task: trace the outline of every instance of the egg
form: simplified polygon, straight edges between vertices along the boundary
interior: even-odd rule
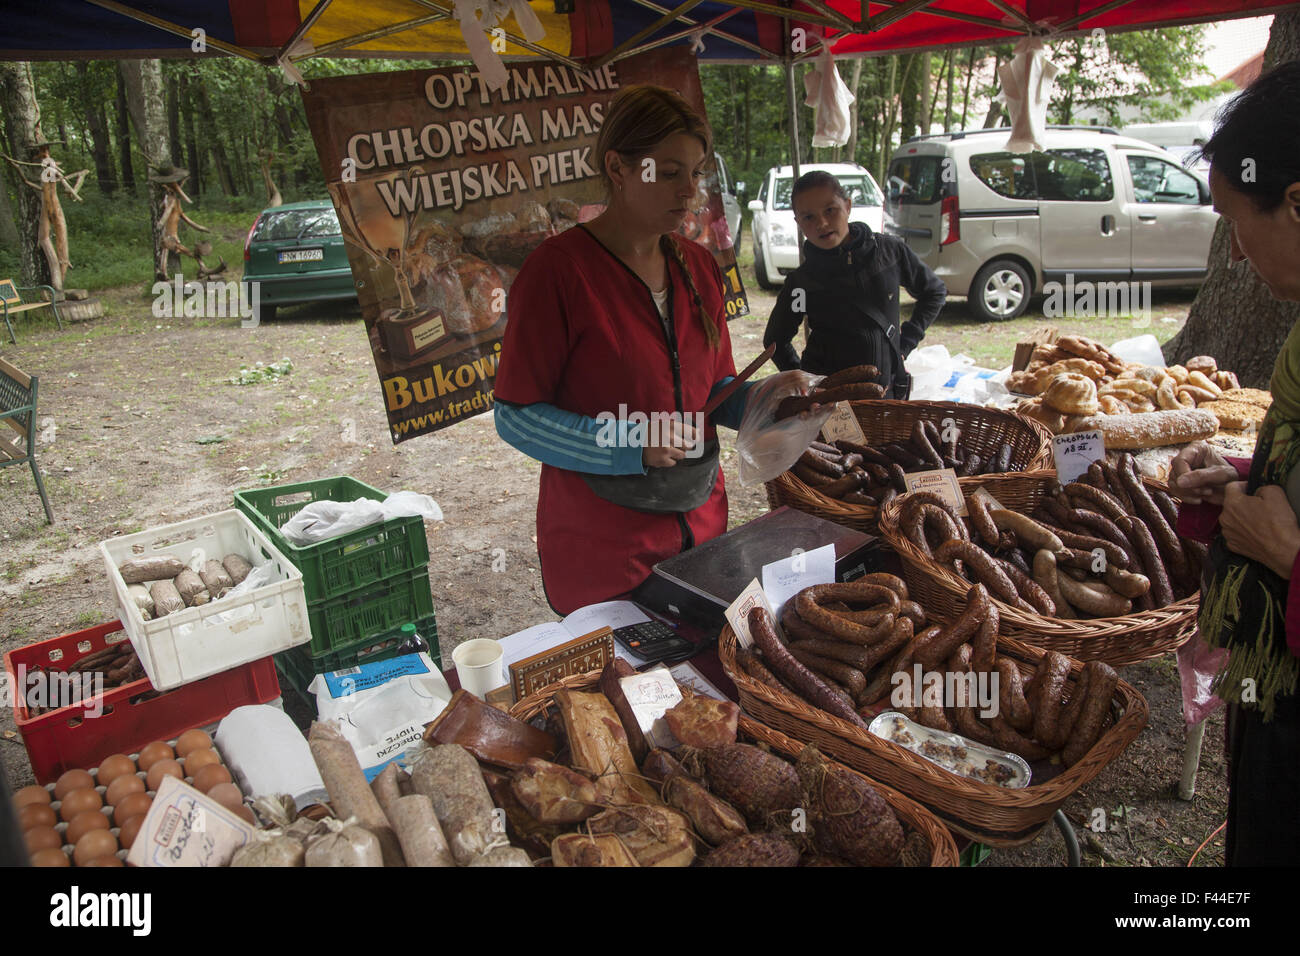
[[[160,741],[148,743],[140,752],[138,762],[139,770],[147,772],[153,764],[160,760],[174,758],[174,752],[168,744]]]
[[[70,822],[65,835],[67,844],[75,845],[85,833],[92,829],[110,829],[111,824],[108,816],[100,810],[87,810],[77,816]]]
[[[71,863],[66,853],[59,849],[43,849],[31,855],[31,864],[36,867],[70,867]]]
[[[93,776],[86,771],[77,769],[68,771],[61,775],[56,782],[54,796],[55,800],[62,800],[67,793],[80,789],[93,789],[96,785]]]
[[[133,793],[128,795],[114,807],[114,820],[120,826],[127,820],[139,814],[147,813],[152,803],[152,797],[146,793]]]
[[[129,849],[134,842],[145,819],[145,814],[141,813],[131,818],[121,825],[118,837],[122,847]]]
[[[241,805],[234,808],[234,812],[248,823],[254,826],[258,825],[256,817],[250,808],[245,805]]]
[[[51,827],[46,826],[33,828],[24,832],[24,839],[29,854],[33,854],[46,849],[57,849],[63,845],[63,836]]]
[[[21,809],[18,814],[20,828],[24,831],[40,827],[53,827],[58,821],[58,816],[51,807],[41,804],[29,804]]]
[[[117,840],[109,830],[91,830],[83,835],[75,846],[73,858],[78,866],[82,866],[91,861],[116,852],[119,848]]]
[[[114,754],[104,759],[99,766],[97,779],[100,785],[109,786],[115,779],[126,774],[133,774],[136,770],[135,763],[127,756],[120,754]]]
[[[178,779],[184,779],[184,772],[179,762],[174,759],[168,758],[153,763],[148,770],[146,781],[148,790],[156,791],[165,776],[174,777]]]
[[[201,748],[192,751],[184,757],[184,766],[187,777],[193,778],[205,767],[212,765],[220,765],[221,761],[219,755],[213,750],[209,748]]]
[[[13,808],[17,811],[30,804],[39,804],[48,805],[51,801],[50,793],[45,787],[37,785],[31,785],[18,790],[12,797]]]
[[[218,763],[203,767],[193,775],[193,783],[194,787],[204,793],[209,793],[214,786],[224,783],[232,783],[231,773],[223,766]]]
[[[133,773],[117,777],[108,787],[105,796],[105,802],[111,806],[115,806],[131,793],[143,793],[146,789],[145,780]]]
[[[85,867],[123,867],[126,865],[115,855],[107,855],[91,860],[86,863],[81,865]]]
[[[176,745],[176,752],[180,757],[185,757],[195,750],[204,749],[210,749],[212,745],[212,740],[206,732],[200,729],[192,729],[180,735]]]
[[[70,822],[81,813],[87,810],[97,810],[104,804],[100,795],[95,789],[78,789],[70,792],[64,797],[60,809],[60,814],[63,820]]]
[[[218,783],[209,790],[207,795],[225,807],[232,809],[242,806],[243,796],[238,787],[232,783]]]

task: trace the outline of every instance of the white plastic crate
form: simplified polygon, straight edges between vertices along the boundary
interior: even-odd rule
[[[118,606],[120,619],[155,689],[167,690],[310,641],[310,634],[302,573],[240,512],[233,509],[104,541],[99,546]],[[277,580],[243,595],[228,597],[146,622],[129,594],[117,566],[131,558],[172,555],[188,565],[199,549],[204,559],[221,559],[229,553],[238,553],[256,567],[270,560]]]

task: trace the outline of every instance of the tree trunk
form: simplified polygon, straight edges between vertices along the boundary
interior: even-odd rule
[[[840,162],[855,163],[858,138],[860,113],[859,106],[861,93],[860,86],[863,67],[863,57],[854,60],[854,65],[849,86],[854,99],[850,107],[850,136],[841,152]]]
[[[971,87],[976,67],[976,47],[971,47],[967,70],[963,98],[961,120],[961,128],[964,129],[966,125],[969,108],[970,94]]]
[[[17,248],[20,243],[20,235],[17,227],[6,181],[6,174],[0,172],[0,246],[11,248]]]
[[[83,115],[89,135],[90,147],[100,191],[105,195],[111,195],[117,188],[116,174],[112,162],[110,140],[106,112],[101,98],[91,95],[88,83],[88,64],[84,61],[76,61],[76,71],[80,80],[83,97]]]
[[[920,101],[918,111],[918,123],[923,125],[918,131],[920,135],[927,135],[931,132],[932,116],[931,84],[932,78],[932,55],[927,51],[919,54],[920,62],[920,76],[918,82],[920,93]]]
[[[293,135],[293,125],[284,101],[285,81],[279,71],[266,71],[267,83],[273,106],[272,113],[272,119],[278,133],[281,147],[287,148],[292,145]]]
[[[185,129],[186,164],[191,173],[191,182],[194,190],[192,194],[196,200],[202,195],[206,179],[203,165],[204,155],[198,144],[195,120],[195,98],[190,77],[186,75],[181,77],[181,92],[183,104],[183,121]]]
[[[169,140],[171,149],[167,159],[174,165],[180,166],[182,142],[180,120],[180,104],[179,75],[173,74],[165,77],[166,93],[166,108]]]
[[[748,70],[743,85],[744,135],[744,160],[743,169],[749,169],[752,160],[751,141],[751,118],[749,70]]]
[[[1193,303],[1182,331],[1163,348],[1167,363],[1174,364],[1202,354],[1214,356],[1222,367],[1234,371],[1243,386],[1267,388],[1274,362],[1291,329],[1300,318],[1300,303],[1277,301],[1247,264],[1228,266],[1228,228],[1220,221],[1211,247],[1207,276]],[[1281,63],[1300,59],[1300,11],[1276,14],[1264,58],[1264,72]]]
[[[216,170],[217,177],[225,196],[236,196],[240,193],[235,184],[231,166],[225,147],[223,137],[219,135],[209,135],[205,138],[212,156]],[[193,85],[197,93],[197,100],[203,128],[210,131],[220,130],[224,127],[217,124],[205,84],[201,80]]]
[[[1000,87],[1000,81],[998,71],[1001,64],[1000,54],[995,53],[993,69],[993,82],[995,90],[983,123],[983,129],[995,128],[1003,112],[1003,103],[997,99],[997,91]]]
[[[953,87],[955,75],[956,50],[949,50],[947,60],[948,65],[947,72],[947,86],[945,102],[945,121],[944,128],[947,132],[952,129],[953,113]]]
[[[160,63],[155,59],[121,61],[119,65],[126,84],[128,103],[137,138],[149,167],[152,171],[170,162],[173,151],[168,128]],[[170,263],[163,242],[164,235],[161,223],[164,206],[165,189],[158,184],[150,183],[148,187],[150,228],[154,253],[155,280],[167,280]]]
[[[24,62],[0,62],[0,109],[3,113],[8,140],[5,151],[16,160],[29,161],[33,154],[32,146],[44,138],[40,125],[40,115],[29,64]],[[28,286],[50,284],[49,265],[38,244],[41,204],[40,192],[24,183],[24,179],[39,186],[41,169],[22,166],[22,173],[4,161],[5,174],[14,185],[18,201],[18,245],[20,253],[21,284]]]
[[[116,80],[116,112],[117,142],[123,185],[128,194],[135,196],[136,192],[131,151],[129,108],[127,102],[124,78],[119,71]]]

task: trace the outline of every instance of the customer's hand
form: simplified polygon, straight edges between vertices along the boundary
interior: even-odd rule
[[[643,463],[648,467],[671,467],[686,457],[689,449],[694,447],[699,438],[697,430],[686,422],[674,419],[662,422],[656,435],[653,429],[649,437],[658,443],[647,444],[643,450]]]
[[[1300,525],[1283,489],[1275,485],[1264,486],[1253,495],[1247,495],[1245,482],[1237,481],[1225,485],[1223,510],[1220,520],[1220,528],[1230,551],[1266,565],[1284,579],[1289,579],[1296,556],[1300,551]]]
[[[1192,443],[1178,453],[1171,463],[1168,482],[1171,493],[1185,503],[1192,504],[1207,503],[1221,505],[1224,500],[1224,486],[1240,479],[1237,470],[1225,460],[1217,450],[1202,440]]]

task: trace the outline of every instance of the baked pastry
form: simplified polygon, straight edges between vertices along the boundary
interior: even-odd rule
[[[1034,371],[1038,387],[1036,393],[1041,393],[1050,385],[1057,375],[1064,373],[1075,373],[1083,375],[1098,383],[1108,375],[1105,368],[1098,363],[1078,357],[1055,362]]]
[[[1207,375],[1213,375],[1218,369],[1217,360],[1211,356],[1204,355],[1194,357],[1183,363],[1182,363],[1189,373],[1198,371]]]
[[[1210,412],[1200,409],[1163,410],[1125,415],[1095,415],[1080,423],[1076,430],[1080,431],[1097,429],[1102,431],[1106,449],[1139,449],[1186,443],[1211,437],[1220,429],[1218,419]]]
[[[1037,395],[1042,389],[1037,386],[1037,377],[1035,373],[1027,371],[1014,372],[1009,375],[1006,384],[1007,390],[1023,394]]]
[[[1220,399],[1203,403],[1200,408],[1209,411],[1217,417],[1221,429],[1239,430],[1258,429],[1262,422],[1266,413],[1266,408],[1242,402]]]
[[[1272,403],[1271,393],[1265,390],[1250,388],[1235,388],[1233,389],[1225,389],[1220,396],[1220,400],[1246,403],[1266,409],[1270,407]]]
[[[1045,404],[1061,412],[1071,415],[1095,415],[1099,409],[1097,386],[1088,376],[1077,373],[1066,372],[1056,376],[1043,394],[1043,399]]]
[[[1115,396],[1108,394],[1099,395],[1099,411],[1104,414],[1127,414],[1131,411],[1124,402]]]
[[[1209,378],[1219,387],[1225,390],[1239,388],[1240,384],[1235,373],[1225,370],[1218,370]]]
[[[1040,397],[1023,402],[1017,407],[1016,411],[1043,424],[1054,434],[1060,434],[1063,428],[1066,416],[1062,413],[1048,406],[1044,405]]]

